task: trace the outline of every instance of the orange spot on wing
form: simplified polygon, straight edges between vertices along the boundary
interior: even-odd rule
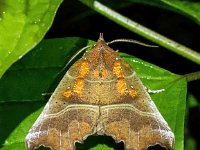
[[[129,92],[130,96],[133,97],[137,96],[137,91],[136,91],[132,89],[130,89]]]
[[[119,62],[115,62],[113,68],[113,72],[116,76],[118,78],[124,78],[124,75],[121,68],[121,64]]]
[[[127,88],[126,89],[126,84],[124,79],[118,79],[117,82],[117,90],[119,94],[120,92],[120,95],[125,95]]]
[[[81,64],[79,74],[76,80],[74,85],[73,92],[80,96],[81,98],[83,94],[84,82],[84,77],[88,74],[89,70],[89,66],[88,62],[85,61]]]
[[[79,78],[76,80],[76,82],[74,86],[74,90],[73,88],[74,93],[75,93],[81,97],[82,97],[84,84],[84,80]]]
[[[108,75],[108,70],[105,68],[103,68],[102,73],[102,77],[104,78],[108,78],[109,74]]]
[[[88,62],[83,62],[81,65],[81,66],[78,78],[84,78],[87,74],[89,70],[89,66]]]
[[[67,98],[71,95],[71,90],[68,90],[64,92],[63,95],[66,99]]]
[[[99,76],[99,70],[97,69],[96,68],[93,72],[93,76],[96,78],[100,77]]]
[[[113,73],[116,75],[117,79],[117,86],[116,84],[118,93],[120,93],[120,95],[125,95],[127,90],[126,81],[125,83],[124,75],[122,71],[121,65],[120,62],[115,62],[113,68]]]

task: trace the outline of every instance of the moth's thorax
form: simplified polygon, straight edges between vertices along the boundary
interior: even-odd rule
[[[119,56],[117,52],[110,48],[105,42],[106,41],[101,41],[101,42],[96,44],[92,50],[85,53],[85,54],[80,61],[80,63],[87,63],[88,65],[88,72],[86,76],[85,77],[86,79],[96,81],[108,81],[119,78],[124,78],[124,76],[128,76],[133,73],[132,72],[132,71],[128,64]],[[80,64],[81,66],[83,65],[81,64]]]
[[[120,103],[123,96],[123,103],[124,101],[124,97],[136,97],[137,93],[129,82],[128,84],[128,79],[134,73],[130,67],[118,54],[118,53],[113,50],[107,45],[105,41],[100,39],[94,47],[89,51],[69,69],[67,73],[74,81],[66,88],[65,94],[65,99],[71,99],[72,96],[75,96],[78,101],[82,103],[99,104],[103,104]]]

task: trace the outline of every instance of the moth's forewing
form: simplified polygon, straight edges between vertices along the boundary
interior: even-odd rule
[[[132,100],[132,103],[126,104],[128,103],[103,106],[101,108],[102,119],[106,135],[110,135],[118,142],[123,141],[125,145],[125,149],[130,150],[146,150],[149,146],[159,144],[164,147],[168,149],[173,149],[174,141],[174,135],[168,125],[159,112],[139,79],[135,76],[127,80],[127,84],[131,82],[137,92],[137,96],[134,98],[128,97],[124,98],[124,101],[128,101],[126,99]]]
[[[36,148],[42,145],[48,147],[50,147],[55,150],[71,150],[75,149],[74,143],[78,141],[80,142],[84,140],[88,136],[94,133],[97,122],[97,119],[99,115],[99,107],[94,105],[82,104],[75,103],[80,99],[74,95],[67,98],[65,94],[66,90],[70,90],[69,88],[74,84],[76,77],[79,72],[79,66],[75,71],[76,63],[65,75],[54,92],[49,101],[46,105],[43,111],[30,130],[26,137],[26,148],[29,150]]]
[[[142,83],[136,74],[124,60],[113,50],[105,43],[101,35],[98,41],[92,50],[88,52],[70,68],[56,89],[42,113],[28,133],[26,140],[27,149],[31,150],[41,145],[48,146],[55,150],[75,150],[74,146],[75,142],[82,142],[88,136],[93,134],[102,135],[102,134],[112,136],[117,142],[122,141],[125,143],[125,150],[143,150],[148,148],[149,146],[158,144],[169,149],[173,149],[174,139],[174,135],[171,131],[168,125],[159,112],[144,87]]]
[[[125,149],[130,150],[143,150],[148,148],[149,146],[159,144],[164,147],[168,149],[173,149],[174,141],[174,135],[167,123],[161,115],[157,109],[155,105],[141,81],[137,76],[134,70],[122,59],[118,58],[113,64],[113,73],[116,77],[116,80],[112,81],[115,88],[117,92],[110,91],[111,94],[116,96],[110,105],[100,106],[102,120],[105,134],[111,136],[118,142],[123,141],[125,145]],[[117,69],[115,67],[116,62],[118,62]],[[121,94],[115,94],[119,92]]]

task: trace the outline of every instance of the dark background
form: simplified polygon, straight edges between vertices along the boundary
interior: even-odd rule
[[[57,38],[73,36],[81,37],[94,40],[95,41],[97,40],[100,32],[102,32],[106,41],[111,41],[115,39],[122,38],[133,39],[141,41],[150,44],[155,44],[124,28],[106,18],[95,12],[78,1],[64,1],[59,8],[56,16],[52,26],[44,38]],[[192,20],[174,12],[156,7],[146,5],[138,4],[133,4],[123,8],[118,8],[116,11],[141,24],[161,34],[195,50],[200,52],[200,45],[199,47],[200,39],[199,37],[200,33],[200,26],[198,25]],[[110,46],[114,49],[117,49],[122,52],[128,53],[151,63],[155,64],[172,72],[181,75],[197,71],[200,70],[200,66],[180,56],[161,47],[157,48],[153,48],[145,47],[133,44],[123,43],[117,43]],[[188,136],[193,136],[200,144],[200,116],[200,112],[198,107],[192,107],[194,108],[189,108],[189,112],[186,124],[186,140]],[[200,96],[199,91],[200,81],[193,81],[188,83],[188,92],[192,94],[196,97],[199,102]],[[198,143],[198,149],[200,149],[200,145]]]

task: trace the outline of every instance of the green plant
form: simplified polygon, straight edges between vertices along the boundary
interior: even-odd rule
[[[0,83],[0,149],[4,150],[11,149],[21,150],[25,149],[24,140],[26,134],[42,110],[49,97],[41,94],[52,92],[63,75],[62,69],[70,58],[80,49],[85,46],[90,44],[92,41],[78,37],[76,38],[72,37],[52,39],[46,39],[40,42],[51,25],[58,7],[62,1],[58,0],[51,1],[49,0],[22,0],[12,1],[0,0],[0,76],[2,76]],[[184,122],[187,111],[186,107],[187,82],[198,79],[200,79],[200,73],[198,72],[192,74],[182,75],[178,75],[137,58],[123,53],[119,54],[134,68],[146,87],[152,90],[165,89],[164,92],[153,94],[151,96],[159,110],[169,124],[176,136],[175,150],[179,150],[184,149]],[[68,19],[72,22],[78,23],[79,19],[84,17],[93,15],[95,11],[126,28],[131,32],[134,32],[150,40],[163,47],[176,53],[197,64],[200,64],[200,54],[193,50],[156,33],[123,16],[112,9],[118,10],[123,8],[127,8],[132,5],[137,3],[141,3],[145,5],[155,6],[164,9],[170,10],[188,17],[199,25],[200,23],[200,2],[194,2],[187,0],[183,1],[177,0],[155,0],[151,1],[145,0],[128,0],[116,4],[112,1],[106,3],[92,0],[80,0],[80,5],[85,5],[91,7],[79,14]],[[100,144],[93,148],[91,147],[92,139],[88,145],[82,146],[78,144],[79,149],[111,149],[106,146]],[[194,97],[190,96],[187,100],[190,102],[190,106],[195,107],[199,105],[197,101]],[[195,143],[191,137],[190,140]],[[192,104],[191,102],[197,102]],[[65,8],[70,9],[71,7]]]

